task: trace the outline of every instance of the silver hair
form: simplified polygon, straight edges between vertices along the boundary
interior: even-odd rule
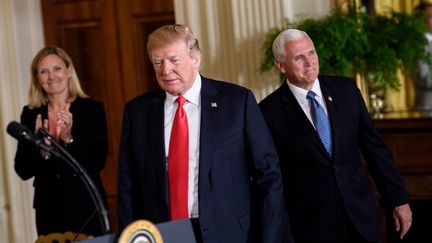
[[[285,49],[285,43],[289,41],[298,40],[304,38],[306,38],[312,41],[311,39],[306,32],[296,29],[289,29],[282,31],[274,40],[272,48],[274,56],[276,61],[283,62],[285,59],[285,54],[286,56]]]

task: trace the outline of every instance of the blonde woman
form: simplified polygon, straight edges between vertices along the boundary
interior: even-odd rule
[[[107,156],[108,144],[104,105],[100,102],[90,99],[82,90],[71,59],[65,51],[57,47],[45,47],[39,51],[33,59],[31,66],[31,82],[29,90],[29,104],[24,107],[21,114],[21,123],[36,133],[42,126],[87,170],[105,200],[105,193],[99,173],[104,168]],[[35,190],[33,206],[35,210],[38,235],[45,235],[50,233],[71,231],[93,235],[98,235],[103,233],[94,204],[84,184],[76,173],[66,162],[53,157],[45,159],[45,153],[26,143],[19,142],[15,160],[15,171],[24,181],[34,177],[34,186]]]

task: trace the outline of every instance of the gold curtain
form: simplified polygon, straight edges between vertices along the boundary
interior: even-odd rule
[[[394,111],[404,111],[409,110],[413,107],[414,99],[414,90],[413,83],[411,78],[398,71],[398,76],[400,81],[400,85],[399,91],[388,90],[386,99],[391,106]],[[397,12],[406,12],[411,13],[419,4],[420,0],[375,0],[375,9],[377,14],[385,14],[390,8]]]

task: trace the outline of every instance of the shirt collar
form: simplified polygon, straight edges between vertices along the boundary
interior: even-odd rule
[[[315,93],[318,98],[322,98],[322,92],[320,86],[320,84],[318,79],[318,77],[315,81],[313,86],[311,90]]]
[[[298,101],[303,103],[304,102],[308,102],[306,98],[307,94],[309,90],[305,90],[305,89],[299,87],[292,84],[287,80],[287,83],[290,89]],[[316,94],[318,98],[321,98],[322,97],[322,93],[319,82],[318,77],[314,82],[313,86],[311,90]]]
[[[201,88],[201,77],[198,73],[192,85],[192,87],[188,90],[187,90],[183,96],[187,101],[193,104],[197,105],[199,104],[199,100]],[[169,92],[164,92],[166,93],[166,102],[169,104],[173,104],[177,98],[179,96],[174,96],[168,93]]]

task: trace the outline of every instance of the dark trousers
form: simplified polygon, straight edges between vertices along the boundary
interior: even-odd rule
[[[199,222],[199,219],[197,218],[190,218],[191,222],[194,233],[196,240],[197,243],[203,243],[203,239],[202,237],[201,230]]]

